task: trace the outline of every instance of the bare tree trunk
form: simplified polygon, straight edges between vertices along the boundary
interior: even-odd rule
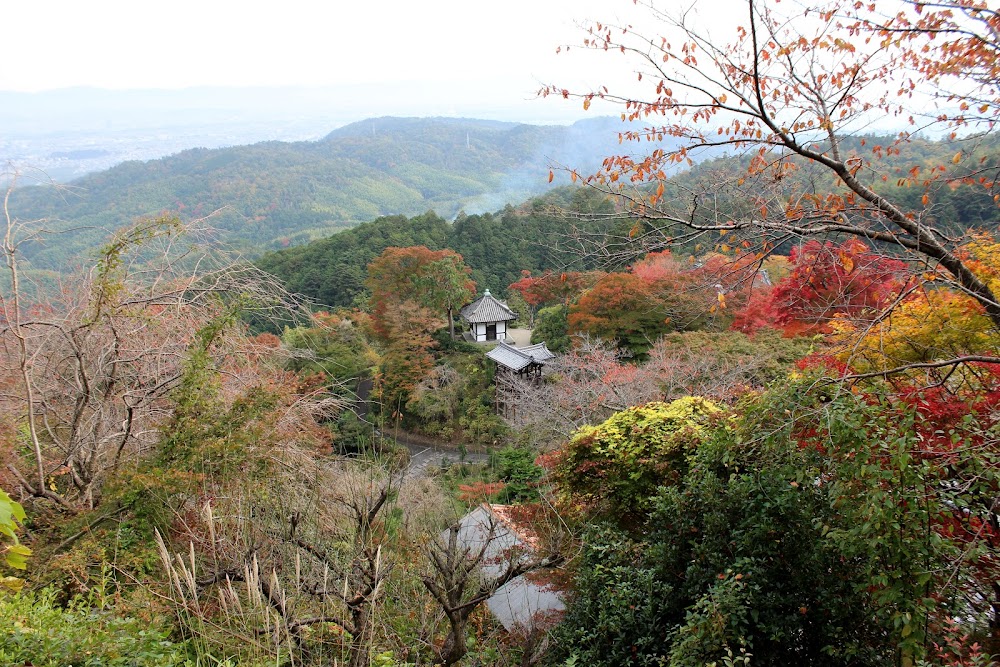
[[[434,540],[426,551],[433,573],[422,578],[423,585],[439,604],[448,622],[448,629],[442,646],[436,651],[438,660],[448,667],[461,660],[468,651],[466,640],[469,616],[504,585],[520,576],[535,570],[558,565],[563,560],[560,554],[527,557],[524,553],[515,551],[504,555],[506,567],[496,575],[486,575],[480,570],[497,537],[499,525],[491,512],[486,527],[487,534],[480,547],[474,550],[459,544],[458,536],[461,529],[461,521],[451,525],[444,540]]]

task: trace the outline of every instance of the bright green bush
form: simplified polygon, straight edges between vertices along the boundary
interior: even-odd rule
[[[658,487],[676,481],[684,473],[685,457],[699,442],[713,415],[722,412],[711,401],[697,397],[685,397],[669,403],[653,402],[616,413],[600,425],[581,427],[559,455],[554,477],[560,492],[590,514],[609,517],[622,524],[641,523],[650,506],[650,501]]]
[[[23,593],[11,596],[0,595],[0,665],[31,665],[37,667],[169,667],[188,665],[185,646],[168,641],[168,631],[139,618],[123,618],[93,607],[90,601],[82,597],[74,598],[65,608],[55,604],[55,591],[46,589],[35,593]]]
[[[506,447],[493,454],[490,461],[496,475],[497,480],[504,483],[504,487],[496,501],[503,503],[534,502],[539,499],[537,485],[544,472],[542,468],[535,464],[536,453],[532,449],[512,447]]]

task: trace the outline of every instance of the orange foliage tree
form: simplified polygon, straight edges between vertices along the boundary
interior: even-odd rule
[[[433,311],[447,313],[450,332],[454,338],[453,320],[454,311],[469,301],[475,292],[475,284],[469,277],[471,269],[465,265],[462,256],[450,250],[433,251],[424,246],[390,247],[369,264],[366,284],[372,293],[371,299],[375,330],[384,340],[392,337],[387,313],[406,300]]]
[[[435,345],[432,334],[443,325],[440,315],[446,313],[451,334],[454,338],[453,311],[473,297],[475,285],[468,276],[471,271],[464,263],[460,255],[450,250],[432,251],[422,245],[404,248],[390,247],[369,264],[367,284],[372,293],[371,301],[373,330],[386,346],[381,365],[377,386],[383,403],[398,415],[410,394],[433,367],[433,358],[430,351]]]
[[[642,356],[653,344],[660,335],[670,330],[669,317],[664,301],[655,295],[650,284],[634,274],[614,273],[605,276],[570,309],[568,317],[570,333],[582,333],[608,340],[616,340],[622,347]]]
[[[754,283],[757,267],[756,259],[741,255],[734,259],[712,254],[698,260],[680,261],[667,250],[650,253],[624,272],[609,273],[600,278],[569,310],[568,322],[570,333],[617,341],[620,347],[642,357],[661,335],[674,331],[690,331],[707,329],[724,330],[731,321],[730,311],[746,303]]]
[[[871,145],[856,136],[877,121],[895,117],[915,130],[940,129],[956,132],[991,131],[1000,112],[996,50],[1000,43],[997,12],[978,0],[946,0],[936,3],[902,2],[894,15],[867,4],[826,3],[803,11],[767,0],[746,0],[744,19],[727,44],[708,37],[708,26],[693,23],[694,12],[672,17],[647,1],[637,0],[647,20],[620,25],[591,22],[583,48],[624,55],[634,67],[639,82],[574,91],[553,85],[542,89],[541,94],[580,99],[587,109],[596,101],[621,106],[623,121],[649,120],[645,129],[623,131],[622,140],[653,141],[656,147],[645,156],[617,155],[607,158],[601,170],[587,179],[589,185],[618,194],[641,223],[635,229],[653,229],[635,236],[660,247],[705,234],[721,234],[732,247],[750,247],[761,261],[778,245],[796,237],[854,238],[908,263],[917,273],[934,266],[939,278],[975,300],[995,326],[1000,326],[1000,305],[995,290],[960,251],[964,240],[947,221],[935,222],[932,188],[942,184],[966,184],[991,190],[997,185],[976,156],[960,149],[950,163],[929,166],[918,163],[901,179],[887,162],[901,160],[911,135],[904,131],[890,145]],[[714,149],[740,153],[746,171],[672,198],[668,174],[699,150]],[[915,207],[890,189],[889,178],[898,185],[923,188],[927,193]],[[922,111],[930,106],[924,86],[932,83],[944,101],[929,118]]]
[[[578,295],[584,290],[593,286],[604,274],[600,272],[573,272],[555,273],[548,270],[539,276],[531,276],[530,271],[522,271],[522,278],[508,287],[519,292],[531,307],[559,304],[567,305],[570,300]]]

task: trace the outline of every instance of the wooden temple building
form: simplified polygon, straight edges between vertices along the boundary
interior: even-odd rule
[[[516,401],[512,398],[517,395],[516,381],[522,380],[537,384],[541,382],[542,370],[547,361],[557,356],[549,350],[544,342],[519,348],[500,341],[496,346],[485,355],[497,364],[495,383],[495,402],[497,413],[506,417],[514,417],[517,410]]]
[[[503,373],[532,378],[541,377],[542,369],[548,360],[553,359],[556,355],[549,350],[544,342],[520,348],[515,347],[504,342],[501,342],[485,355],[496,362],[498,375]]]
[[[503,341],[507,340],[507,323],[516,319],[517,315],[508,307],[506,303],[495,298],[487,288],[483,296],[462,308],[459,313],[469,328],[464,334],[465,338],[471,342],[482,342]]]
[[[468,327],[463,335],[466,341],[481,343],[497,343],[485,355],[497,364],[496,379],[496,404],[498,413],[506,415],[513,409],[509,396],[514,387],[514,381],[525,381],[536,384],[541,382],[544,364],[557,356],[549,350],[544,342],[517,348],[508,342],[514,339],[507,325],[518,317],[507,304],[493,296],[487,288],[481,297],[460,309],[459,314]]]

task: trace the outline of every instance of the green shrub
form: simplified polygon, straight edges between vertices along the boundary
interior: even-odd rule
[[[169,641],[167,630],[137,618],[122,618],[108,611],[93,607],[91,600],[79,595],[63,608],[55,603],[56,594],[51,588],[36,592],[6,596],[0,595],[0,626],[6,626],[0,633],[0,665],[31,665],[35,667],[169,667],[186,665],[187,657],[184,646]]]
[[[535,464],[536,453],[531,449],[512,447],[506,447],[492,454],[490,461],[498,481],[506,484],[496,500],[502,503],[535,502],[540,498],[536,487],[543,474],[544,470]]]
[[[651,507],[650,501],[659,486],[675,483],[685,472],[686,456],[697,447],[713,417],[722,413],[711,401],[697,397],[685,397],[669,403],[653,402],[616,413],[600,425],[581,427],[559,455],[554,477],[560,493],[585,509],[587,514],[609,518],[621,524],[641,524]]]
[[[568,308],[562,304],[540,309],[536,316],[535,327],[531,336],[531,343],[545,342],[548,349],[559,354],[567,351],[571,348],[571,340],[568,331]]]
[[[20,525],[25,519],[25,513],[21,505],[11,499],[7,493],[0,489],[0,561],[5,567],[21,570],[25,569],[27,556],[31,555],[30,549],[20,544],[17,535]],[[0,570],[0,586],[12,590],[18,590],[22,583],[19,578],[3,574],[3,570]]]

